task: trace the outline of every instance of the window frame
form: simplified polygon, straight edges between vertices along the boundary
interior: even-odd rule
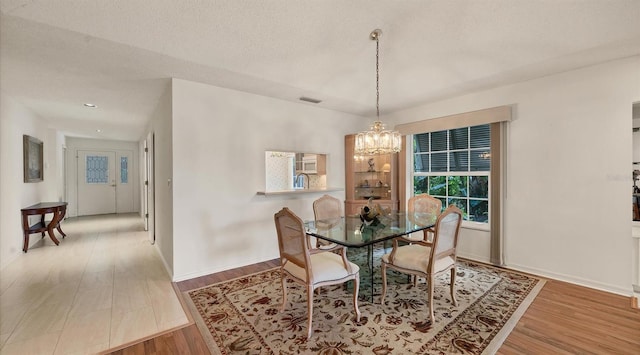
[[[491,220],[491,164],[488,170],[471,171],[471,153],[476,152],[482,153],[487,152],[491,153],[491,136],[489,136],[489,143],[487,147],[476,147],[472,148],[471,137],[471,127],[484,125],[483,124],[478,125],[448,129],[431,132],[425,132],[412,134],[408,135],[410,145],[409,174],[409,180],[411,187],[410,194],[415,195],[415,185],[416,177],[423,177],[427,179],[433,176],[444,176],[446,181],[445,195],[431,195],[437,198],[443,198],[447,202],[452,198],[459,198],[466,200],[466,210],[462,224],[462,226],[466,228],[482,230],[486,231],[490,230]],[[463,176],[467,177],[467,197],[449,196],[449,176]],[[487,197],[483,198],[473,197],[469,196],[469,185],[471,181],[470,177],[479,176],[487,178]],[[470,205],[471,201],[487,201],[487,220],[482,222],[469,220]],[[467,147],[463,149],[457,148],[451,150],[451,134],[448,132],[465,127],[468,130],[467,135]],[[450,170],[452,153],[458,153],[461,152],[468,152],[466,171],[455,171]],[[433,153],[445,153],[447,158],[447,171],[432,171],[432,160],[431,158]],[[446,131],[446,150],[432,150],[432,133],[439,132]],[[415,136],[419,134],[429,134],[428,147],[428,151],[421,152],[416,149]],[[429,155],[429,164],[428,171],[416,171],[416,157],[420,155]],[[491,131],[491,124],[486,124],[490,133]],[[443,203],[443,208],[446,208],[447,203]],[[426,187],[429,188],[428,182]]]

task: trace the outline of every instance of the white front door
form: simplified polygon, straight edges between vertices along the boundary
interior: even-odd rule
[[[78,216],[89,215],[116,213],[116,185],[115,152],[93,151],[78,151],[78,170],[77,174],[78,188]]]
[[[127,213],[134,212],[134,190],[133,186],[134,182],[134,170],[133,151],[119,151],[114,154],[116,154],[116,187],[115,191],[116,195],[116,213]]]

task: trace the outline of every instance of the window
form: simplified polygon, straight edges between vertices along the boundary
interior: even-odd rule
[[[120,179],[122,184],[124,184],[128,183],[128,157],[121,157],[120,166]]]
[[[109,172],[108,167],[108,156],[92,156],[86,155],[86,184],[104,184],[108,183]]]
[[[489,185],[490,163],[490,124],[482,125],[413,135],[413,190],[415,194],[427,193],[438,198],[443,202],[443,206],[454,204],[463,211],[465,220],[485,223],[489,223]]]

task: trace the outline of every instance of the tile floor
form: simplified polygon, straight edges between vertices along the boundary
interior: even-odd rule
[[[0,354],[92,354],[188,323],[188,319],[172,287],[172,283],[154,246],[150,244],[141,219],[137,214],[81,217],[65,219],[61,226],[67,236],[57,247],[47,236],[0,271]],[[36,233],[31,238],[39,238]]]

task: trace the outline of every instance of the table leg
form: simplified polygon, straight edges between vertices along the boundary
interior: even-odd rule
[[[61,216],[57,224],[56,228],[58,231],[65,239],[66,235],[61,229],[60,224],[60,222],[63,220],[66,213],[66,207],[63,207],[61,210]]]
[[[55,211],[54,214],[52,221],[48,224],[47,229],[49,236],[53,242],[57,245],[59,245],[59,240],[55,237],[54,233],[54,229],[60,221],[62,214],[60,211]]]
[[[27,230],[25,233],[24,231],[24,235],[23,252],[26,253],[27,253],[28,248],[29,244],[29,233]]]
[[[370,271],[371,301],[373,304],[374,300],[374,293],[375,295],[374,288],[374,271],[373,254],[374,250],[373,248],[373,244],[368,245],[368,253],[370,257],[369,264]]]
[[[41,221],[40,221],[43,227],[45,224],[44,225],[45,219],[45,213],[41,214]],[[42,240],[45,236],[45,232],[43,230],[41,233],[41,238]]]
[[[23,248],[23,252],[26,253],[28,249],[29,243],[29,226],[28,215],[23,214],[22,217],[23,229],[24,237]]]

